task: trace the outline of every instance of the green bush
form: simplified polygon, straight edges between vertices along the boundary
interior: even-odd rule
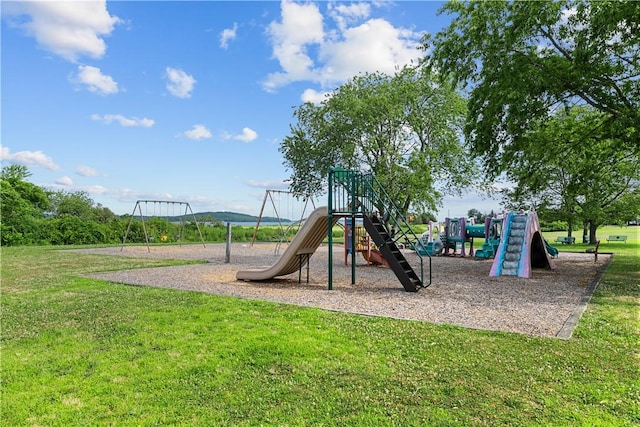
[[[66,215],[60,218],[53,218],[46,221],[50,232],[49,239],[49,243],[56,245],[91,244],[105,243],[105,235],[102,229],[98,223],[91,221],[85,221],[76,216]]]
[[[544,232],[565,231],[568,231],[568,223],[565,221],[555,221],[549,222],[540,220],[540,224],[541,230]]]

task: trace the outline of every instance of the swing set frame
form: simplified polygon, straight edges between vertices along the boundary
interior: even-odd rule
[[[196,217],[189,203],[181,201],[153,200],[137,200],[130,218],[123,240],[121,251],[123,250],[133,221],[135,217],[136,211],[138,211],[140,220],[141,220],[148,252],[150,252],[150,241],[149,236],[145,222],[145,215],[150,218],[148,214],[148,205],[152,202],[154,214],[150,217],[157,217],[162,218],[162,215],[155,215],[156,206],[158,206],[160,214],[162,213],[163,204],[166,204],[167,217],[169,217],[168,211],[170,205],[174,211],[177,204],[179,209],[181,206],[185,206],[184,214],[180,215],[180,223],[178,241],[182,247],[181,241],[183,236],[184,227],[185,223],[184,218],[190,212],[197,229],[203,247],[206,247],[200,227]],[[142,210],[142,204],[145,204],[145,213],[144,215]],[[173,211],[171,216],[174,216]]]
[[[276,216],[282,235],[278,242],[277,252],[281,243],[286,237],[289,230],[296,224],[301,224],[304,220],[304,218],[310,200],[314,210],[316,207],[314,199],[308,194],[304,194],[286,190],[266,189],[264,197],[252,239],[251,246],[253,246],[255,242],[260,224],[263,217],[264,210],[268,200],[270,200]],[[304,205],[302,209],[301,215],[299,220],[290,224],[286,231],[281,220],[280,212],[278,212],[274,198],[274,194],[279,195],[283,194],[292,196],[298,199],[302,198],[304,201]]]

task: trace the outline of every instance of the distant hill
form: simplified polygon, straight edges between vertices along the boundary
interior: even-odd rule
[[[259,217],[246,214],[224,211],[221,212],[205,212],[193,213],[198,221],[211,221],[211,217],[216,221],[222,222],[243,223],[241,222],[252,223],[256,223]],[[186,215],[172,216],[163,216],[163,218],[171,222],[189,221],[193,219],[191,214]],[[278,219],[277,217],[263,216],[260,222],[276,222],[289,223],[293,221],[283,218]],[[146,221],[150,216],[145,216]]]
[[[221,222],[247,222],[254,223],[258,221],[259,217],[246,214],[239,213],[233,212],[224,211],[220,212],[210,212],[194,213],[199,222],[201,219],[213,217],[215,219]],[[291,222],[291,220],[283,218],[279,220],[275,217],[264,216],[261,218],[261,222],[277,222],[279,221],[284,223]],[[187,215],[187,219],[191,216]]]

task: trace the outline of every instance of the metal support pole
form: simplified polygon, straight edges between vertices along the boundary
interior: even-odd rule
[[[226,248],[225,259],[225,263],[230,263],[231,247],[231,223],[227,221],[226,238]]]
[[[355,267],[357,259],[356,254],[356,246],[357,242],[356,229],[357,231],[356,224],[356,215],[352,214],[351,218],[352,228],[351,238],[352,242],[351,243],[352,247],[351,256],[351,264],[352,274],[351,285],[355,285],[355,274],[356,269]]]
[[[142,213],[141,207],[139,203],[138,202],[138,207],[140,214],[141,219],[147,247],[148,251],[149,252],[150,252],[149,239],[145,224],[144,217]],[[145,207],[146,205],[147,201],[146,203],[145,201]]]
[[[132,222],[135,216],[135,212],[138,206],[138,203],[140,202],[136,202],[136,204],[134,208],[126,230],[121,249],[121,251],[123,250],[126,242],[126,239],[129,233]]]
[[[251,243],[251,247],[254,244],[256,239],[258,230],[262,217],[268,194],[270,193],[266,189],[264,198],[259,215],[254,232]]]
[[[352,255],[351,270],[352,268],[351,277],[351,284],[355,286],[356,276],[356,250],[355,252],[356,244],[356,212],[358,208],[357,206],[356,187],[356,175],[351,171],[351,202],[352,230]]]
[[[206,247],[203,236],[196,217],[191,208],[189,203],[186,203],[185,213],[185,217],[187,213],[187,209],[191,212],[192,218],[193,220],[199,235],[202,244],[206,249]]]
[[[328,290],[332,290],[333,266],[333,239],[332,235],[333,217],[333,172],[330,168],[328,176],[328,243]]]

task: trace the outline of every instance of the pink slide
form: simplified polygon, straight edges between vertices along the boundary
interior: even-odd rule
[[[307,259],[314,253],[328,234],[328,214],[327,207],[319,207],[312,212],[306,220],[289,245],[286,250],[273,266],[262,269],[241,270],[236,273],[237,280],[255,281],[268,280],[275,277],[287,275],[298,271],[302,263],[306,263]],[[333,223],[335,224],[339,218],[333,217]]]

